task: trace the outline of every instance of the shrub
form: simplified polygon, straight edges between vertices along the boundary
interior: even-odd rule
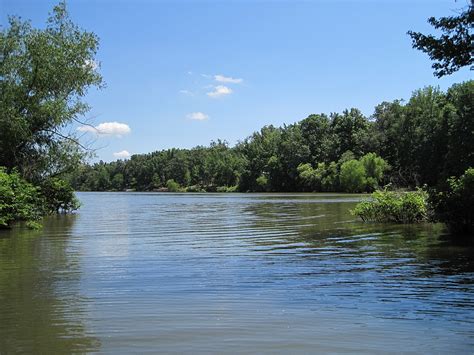
[[[28,225],[34,227],[39,226],[33,222],[39,220],[44,212],[43,207],[43,201],[36,187],[22,179],[19,174],[15,172],[8,174],[4,168],[0,168],[0,227],[9,227],[14,221],[27,221]]]
[[[297,170],[299,179],[300,179],[304,186],[305,187],[312,191],[317,190],[319,190],[320,181],[318,180],[314,170],[310,163],[305,163],[307,164],[302,164],[298,165]]]
[[[366,182],[366,174],[364,166],[360,161],[356,160],[350,160],[345,162],[341,165],[340,178],[340,183],[343,190],[349,192],[361,192],[365,190]]]
[[[363,165],[367,176],[366,181],[366,189],[369,191],[373,191],[377,189],[379,185],[379,183],[383,180],[384,174],[390,168],[388,164],[385,160],[378,156],[374,153],[368,153],[361,158],[360,161]]]
[[[64,213],[71,212],[78,209],[80,207],[80,203],[75,196],[74,191],[70,184],[65,181],[58,178],[47,178],[41,185],[41,193],[44,199],[45,203],[44,207],[46,213],[57,213],[62,212]]]
[[[447,180],[447,188],[443,191],[439,192],[435,190],[430,193],[430,200],[434,209],[436,219],[446,224],[451,233],[456,234],[463,234],[470,235],[474,234],[474,168],[468,168],[461,177],[457,178],[452,177]]]
[[[336,162],[332,162],[326,166],[325,164],[325,171],[321,180],[321,183],[322,191],[338,191],[339,189],[339,181],[338,166]],[[320,169],[321,164],[318,164],[318,169]]]
[[[268,178],[264,175],[260,175],[256,180],[256,183],[258,187],[258,191],[267,191],[269,186],[269,182]]]
[[[118,173],[116,174],[115,174],[111,182],[113,189],[120,191],[124,189],[124,178],[123,174],[119,173]]]
[[[385,190],[376,191],[371,195],[371,199],[360,202],[351,212],[354,215],[359,217],[364,221],[400,223],[406,224],[420,222],[424,221],[428,219],[428,193],[421,189],[411,192],[396,192]]]
[[[191,185],[193,186],[189,186],[186,188],[186,192],[205,192],[204,188],[203,190],[199,185]]]
[[[235,186],[231,186],[227,187],[227,191],[225,192],[233,193],[238,191],[238,185],[233,185]]]
[[[170,180],[167,180],[166,185],[169,192],[180,192],[181,190],[181,188],[179,184],[172,179],[168,179]]]
[[[237,191],[238,187],[237,185],[233,186],[221,186],[217,187],[216,192],[224,193],[235,192]]]

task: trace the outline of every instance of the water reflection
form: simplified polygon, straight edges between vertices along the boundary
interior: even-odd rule
[[[79,289],[80,273],[80,251],[69,241],[71,231],[76,215],[52,217],[45,220],[44,230],[32,231],[25,229],[16,229],[9,231],[0,231],[0,353],[62,353],[85,352],[97,350],[100,345],[99,341],[88,333],[83,321],[83,316],[86,311],[86,300],[82,297]]]
[[[272,237],[252,239],[257,247],[252,249],[272,257],[272,262],[279,264],[280,276],[304,279],[303,288],[313,290],[301,294],[297,300],[324,299],[329,303],[334,302],[333,295],[343,297],[336,299],[338,307],[359,308],[383,318],[421,319],[456,319],[462,322],[468,321],[465,316],[465,309],[474,309],[474,249],[472,244],[459,245],[443,237],[446,229],[441,225],[423,224],[406,226],[362,223],[354,219],[348,211],[354,206],[351,202],[334,204],[294,200],[275,206],[271,203],[247,206],[245,210],[252,219],[254,228],[261,230],[274,230]]]
[[[360,197],[331,194],[215,194],[83,193],[79,195],[84,205],[74,220],[52,219],[40,235],[16,232],[0,240],[0,296],[6,300],[0,316],[8,322],[0,325],[0,349],[36,349],[64,352],[100,351],[113,353],[130,352],[274,353],[414,351],[419,352],[468,352],[474,348],[473,322],[474,308],[473,246],[449,243],[443,236],[443,227],[439,225],[398,226],[359,223],[348,212]]]
[[[464,272],[469,273],[474,272],[474,245],[465,241],[459,243],[447,237],[445,228],[440,224],[396,225],[391,225],[376,223],[362,223],[352,216],[348,211],[356,205],[350,202],[346,203],[319,203],[318,198],[310,201],[287,200],[285,204],[264,203],[257,205],[250,204],[244,208],[244,214],[249,216],[253,228],[264,230],[271,230],[275,231],[272,238],[254,238],[253,241],[260,247],[259,251],[276,252],[292,251],[295,256],[307,257],[311,255],[326,255],[333,252],[340,256],[354,257],[358,256],[370,260],[371,256],[378,255],[382,261],[400,258],[413,258],[419,261],[420,265],[427,265],[432,273],[449,275]],[[375,267],[387,268],[389,264],[382,264]]]

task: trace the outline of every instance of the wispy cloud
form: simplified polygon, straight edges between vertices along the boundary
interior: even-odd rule
[[[85,125],[78,127],[77,130],[83,132],[90,132],[96,134],[100,136],[115,136],[120,137],[131,132],[130,128],[127,124],[123,123],[115,122],[105,122],[93,127],[94,126]]]
[[[243,82],[243,79],[239,78],[225,77],[227,76],[219,75],[215,75],[214,77],[215,81],[225,83],[229,83],[238,84]]]
[[[192,120],[203,121],[209,119],[209,117],[208,115],[201,112],[193,112],[186,115],[187,118]]]
[[[213,91],[207,93],[208,96],[212,98],[218,98],[227,95],[231,94],[234,91],[228,87],[221,85],[217,85],[219,86],[215,86]]]
[[[113,153],[114,157],[121,159],[129,158],[131,155],[127,150],[123,150],[123,151]]]
[[[184,95],[193,96],[194,96],[194,93],[192,91],[186,90],[181,90],[178,92]]]

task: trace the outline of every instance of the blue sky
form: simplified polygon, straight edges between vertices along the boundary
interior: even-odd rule
[[[93,107],[87,117],[93,117],[94,124],[117,134],[96,136],[97,158],[106,161],[117,159],[114,153],[125,151],[134,154],[175,147],[188,148],[198,145],[207,145],[211,140],[224,139],[233,144],[268,124],[279,125],[296,122],[313,113],[339,112],[346,108],[357,107],[366,115],[372,114],[374,106],[383,101],[409,97],[413,90],[429,85],[439,85],[443,90],[456,82],[470,79],[473,75],[466,69],[440,80],[432,75],[431,63],[425,54],[412,49],[407,30],[433,32],[425,20],[430,16],[447,16],[465,4],[466,0],[358,1],[222,1],[68,0],[68,9],[74,21],[84,29],[95,32],[100,38],[100,49],[97,57],[107,88],[90,92],[85,100]],[[5,26],[7,15],[15,14],[32,21],[35,26],[44,26],[48,13],[57,1],[19,0],[0,0],[1,23]]]

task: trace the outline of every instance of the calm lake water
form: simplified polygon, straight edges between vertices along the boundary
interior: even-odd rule
[[[367,353],[432,352],[474,353],[474,250],[473,246],[449,243],[439,225],[396,226],[358,223],[347,211],[358,201],[358,196],[329,194],[208,194],[124,193],[78,193],[83,206],[76,215],[47,218],[43,231],[14,230],[0,232],[0,353],[36,353],[55,354],[76,352],[135,353],[280,353],[351,352]]]

